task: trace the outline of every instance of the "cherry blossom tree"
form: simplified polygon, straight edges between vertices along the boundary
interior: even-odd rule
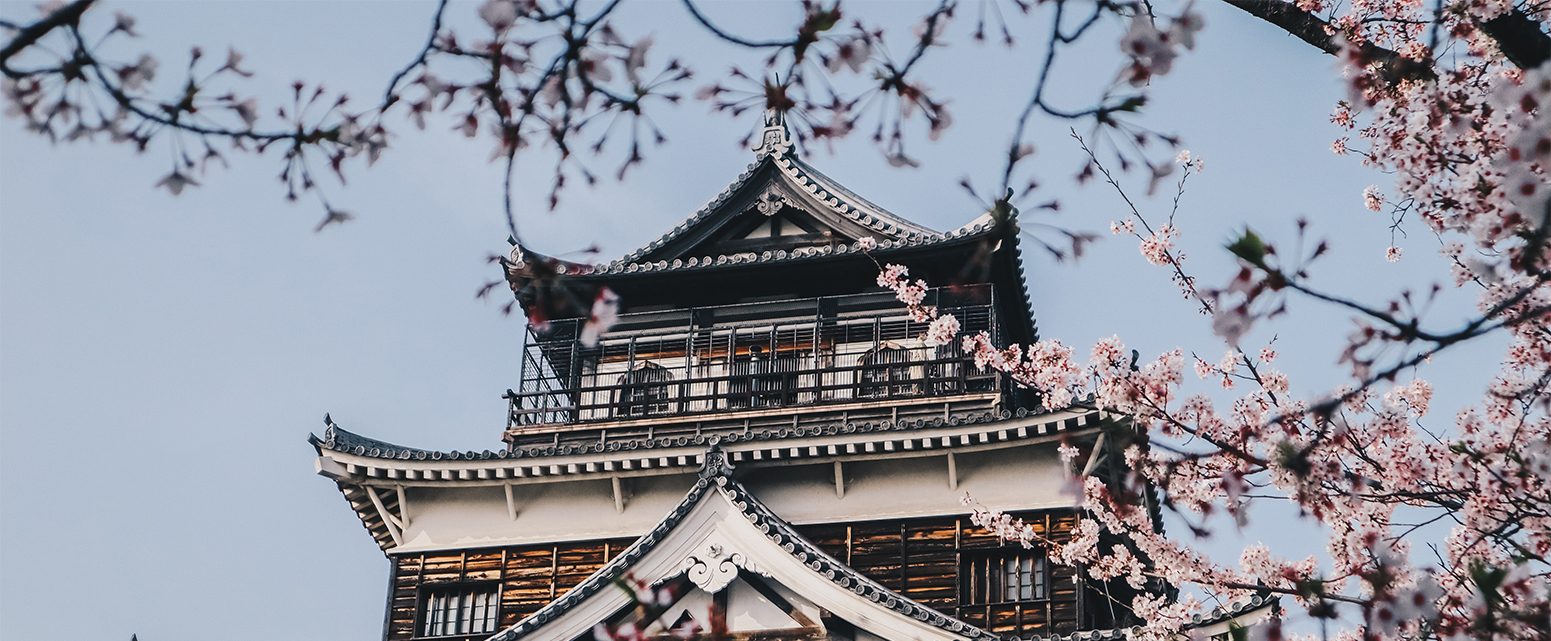
[[[174,150],[174,164],[156,186],[178,195],[227,153],[279,151],[286,198],[316,197],[324,213],[318,230],[351,219],[320,186],[388,153],[391,130],[445,119],[463,136],[486,138],[507,170],[505,220],[516,238],[510,179],[519,154],[544,154],[553,161],[552,208],[570,183],[599,180],[590,156],[607,155],[619,180],[665,137],[649,114],[692,97],[732,116],[769,109],[782,111],[803,150],[851,135],[868,135],[891,165],[913,166],[908,146],[951,129],[950,98],[930,91],[918,64],[952,36],[953,21],[972,23],[968,39],[992,46],[1030,38],[1044,53],[1026,79],[1029,98],[1011,126],[988,212],[1003,234],[1025,234],[1059,257],[1078,257],[1095,236],[1017,217],[1032,192],[1030,126],[1036,119],[1066,122],[1087,159],[1076,177],[1112,188],[1131,213],[1110,226],[1167,275],[1228,348],[1216,363],[1174,350],[1144,361],[1117,337],[1091,346],[1085,363],[1059,341],[1002,346],[923,303],[927,286],[898,265],[881,265],[878,284],[894,292],[934,345],[961,341],[977,363],[1037,392],[1045,409],[1092,405],[1108,416],[1103,444],[1136,473],[1108,482],[1076,471],[1086,446],[1061,446],[1087,514],[1069,543],[1045,541],[992,506],[976,506],[975,521],[1013,543],[1040,547],[1095,580],[1123,580],[1142,593],[1127,606],[1146,623],[1141,638],[1171,639],[1209,602],[1264,591],[1286,595],[1284,616],[1314,619],[1326,637],[1376,639],[1551,639],[1547,579],[1551,569],[1551,256],[1548,200],[1551,130],[1544,113],[1551,96],[1549,5],[1542,0],[1225,0],[1327,54],[1349,90],[1330,117],[1345,132],[1330,149],[1397,178],[1363,193],[1361,206],[1390,214],[1393,231],[1435,235],[1451,267],[1443,282],[1478,293],[1477,314],[1460,326],[1438,328],[1425,314],[1432,296],[1403,292],[1382,303],[1348,299],[1313,282],[1308,268],[1330,251],[1301,223],[1287,242],[1247,228],[1224,248],[1239,260],[1234,274],[1196,274],[1176,247],[1189,225],[1180,203],[1188,178],[1206,167],[1174,138],[1135,123],[1151,85],[1185,62],[1204,23],[1192,6],[1105,0],[939,0],[908,34],[892,33],[833,4],[804,0],[799,22],[774,37],[738,35],[715,23],[694,0],[682,0],[690,24],[732,44],[767,53],[761,68],[738,68],[711,80],[696,78],[691,59],[658,59],[660,47],[612,19],[622,0],[487,0],[476,7],[481,31],[461,35],[444,26],[445,0],[436,5],[424,45],[365,106],[318,84],[297,83],[286,105],[266,105],[240,93],[244,56],[191,51],[181,89],[154,96],[150,84],[166,67],[156,58],[121,53],[137,22],[80,0],[44,4],[35,23],[2,25],[11,35],[0,54],[8,112],[33,132],[64,143],[93,139]],[[1263,545],[1247,548],[1237,560],[1214,559],[1187,536],[1165,537],[1152,526],[1154,504],[1201,533],[1214,513],[1246,519],[1250,494],[1279,496],[1318,520],[1327,535],[1326,558],[1284,559]],[[1272,345],[1246,345],[1249,329],[1281,317],[1294,297],[1347,309],[1356,328],[1338,352],[1349,371],[1318,396],[1295,398]],[[1422,429],[1434,389],[1414,371],[1420,363],[1492,332],[1512,338],[1478,405],[1459,410],[1445,434]],[[1121,63],[1111,83],[1084,105],[1058,105],[1046,90],[1062,55],[1101,24],[1118,24]],[[617,313],[617,295],[571,288],[559,260],[501,261],[506,277],[487,286],[537,284],[561,303],[590,311],[589,337],[605,333]],[[1121,182],[1136,169],[1149,197],[1173,185],[1169,215],[1148,217]],[[1185,389],[1204,381],[1235,395],[1226,403]],[[1040,31],[1027,34],[1006,15],[1041,14]],[[1287,635],[1280,618],[1251,632],[1273,639]],[[1165,599],[1165,586],[1187,588],[1180,599]],[[1392,241],[1386,259],[1405,260]]]
[[[1185,395],[1187,357],[1177,349],[1140,365],[1117,337],[1092,345],[1086,365],[1058,340],[999,348],[985,332],[961,338],[979,367],[997,370],[1039,393],[1047,410],[1088,404],[1119,418],[1104,434],[1135,475],[1124,483],[1078,478],[1087,515],[1070,542],[1042,541],[1033,530],[988,506],[977,506],[973,520],[1007,540],[1050,549],[1056,561],[1077,566],[1093,578],[1156,588],[1129,605],[1148,624],[1141,637],[1164,640],[1184,630],[1203,606],[1195,594],[1169,601],[1159,585],[1189,586],[1210,599],[1234,599],[1265,591],[1287,595],[1310,619],[1350,623],[1335,636],[1395,639],[1543,639],[1551,637],[1551,610],[1547,597],[1551,535],[1551,334],[1551,272],[1546,271],[1547,171],[1551,137],[1540,110],[1551,97],[1551,65],[1522,70],[1477,41],[1463,61],[1393,83],[1371,52],[1373,39],[1395,37],[1404,51],[1419,48],[1401,35],[1354,30],[1338,50],[1352,93],[1336,107],[1334,120],[1371,141],[1364,160],[1397,174],[1395,224],[1414,210],[1451,260],[1453,286],[1477,288],[1479,315],[1457,328],[1436,330],[1424,323],[1425,302],[1405,292],[1384,306],[1372,306],[1324,292],[1311,282],[1307,267],[1329,250],[1323,242],[1308,247],[1301,220],[1296,247],[1280,250],[1249,229],[1227,246],[1242,267],[1220,290],[1200,286],[1174,247],[1178,198],[1168,220],[1150,221],[1133,205],[1130,218],[1112,223],[1112,232],[1135,237],[1147,262],[1166,269],[1230,348],[1219,363],[1193,359],[1196,377],[1244,390],[1226,406],[1203,394]],[[1148,506],[1154,494],[1199,534],[1214,511],[1243,518],[1250,491],[1284,497],[1317,519],[1327,533],[1328,570],[1314,557],[1283,560],[1262,544],[1245,549],[1236,564],[1215,560],[1188,542],[1160,534]],[[1284,313],[1290,296],[1305,296],[1351,310],[1358,320],[1340,359],[1350,366],[1350,379],[1319,398],[1294,398],[1270,344],[1256,349],[1240,341],[1252,325]],[[1435,389],[1413,371],[1432,356],[1489,332],[1506,332],[1512,343],[1479,405],[1458,411],[1452,433],[1434,434],[1421,427]],[[877,278],[920,320],[948,318],[921,304],[928,283],[909,280],[905,267],[887,264]],[[1182,151],[1179,193],[1202,162]],[[1090,158],[1106,182],[1126,198],[1123,188],[1090,151]],[[1281,616],[1254,632],[1282,638]],[[1473,32],[1456,24],[1447,27],[1467,44]],[[1081,449],[1063,445],[1062,458],[1072,465]],[[1452,81],[1486,76],[1466,90]],[[1452,526],[1432,538],[1434,522]],[[1102,533],[1122,539],[1108,546]]]

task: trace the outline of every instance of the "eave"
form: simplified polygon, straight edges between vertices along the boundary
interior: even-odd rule
[[[318,454],[315,464],[318,473],[335,481],[380,547],[389,552],[404,544],[399,535],[406,521],[402,502],[405,488],[505,487],[509,493],[536,484],[619,480],[641,477],[690,474],[704,462],[705,447],[716,442],[732,461],[745,468],[830,464],[849,465],[854,462],[960,456],[990,450],[1051,445],[1058,440],[1092,440],[1105,419],[1099,412],[1081,407],[1039,415],[1020,413],[974,415],[922,421],[833,423],[788,429],[706,433],[693,437],[639,438],[585,446],[569,445],[524,448],[514,452],[446,452],[405,448],[355,435],[331,423],[323,438],[310,437]],[[951,488],[957,485],[952,477],[944,477]]]
[[[319,453],[319,474],[340,480],[386,486],[474,483],[491,484],[545,482],[591,474],[648,473],[652,470],[682,470],[699,466],[702,449],[715,439],[736,461],[799,462],[845,456],[878,457],[929,455],[944,451],[971,451],[1045,441],[1064,433],[1087,432],[1101,424],[1105,414],[1085,407],[1044,414],[1020,412],[984,413],[892,423],[888,420],[808,425],[795,428],[711,432],[693,436],[623,439],[601,443],[520,448],[516,451],[436,451],[402,447],[356,435],[331,424],[324,437],[309,438]]]

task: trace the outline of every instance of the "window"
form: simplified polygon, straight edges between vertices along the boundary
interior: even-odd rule
[[[962,586],[966,605],[978,605],[1027,602],[1047,599],[1046,560],[1042,554],[1033,550],[1024,550],[1016,553],[977,558],[967,561],[968,569],[960,576],[968,585]]]
[[[499,598],[497,584],[453,586],[429,589],[423,589],[418,637],[433,637],[475,634],[488,634],[496,632]]]
[[[1035,574],[1035,560],[1030,556],[1019,556],[1002,560],[1003,569],[1005,601],[1027,601],[1035,599],[1037,591],[1039,597],[1043,597],[1043,582],[1038,580],[1044,578]],[[1038,564],[1043,571],[1043,557]]]

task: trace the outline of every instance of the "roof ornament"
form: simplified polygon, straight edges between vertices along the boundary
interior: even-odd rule
[[[765,190],[756,200],[756,207],[760,213],[766,216],[772,216],[780,211],[784,204],[792,204],[789,199],[785,197],[775,185],[771,183]]]
[[[739,574],[740,570],[749,571],[769,578],[769,573],[758,567],[742,553],[725,548],[717,536],[718,542],[709,543],[702,553],[686,557],[681,564],[680,571],[705,593],[714,594],[724,590]]]
[[[728,455],[720,446],[720,437],[712,436],[708,441],[709,446],[704,455],[704,460],[698,476],[705,479],[730,478],[733,470],[733,466]]]
[[[759,158],[769,155],[780,157],[790,153],[793,147],[789,130],[786,125],[783,111],[774,109],[767,109],[764,114],[764,123],[759,142],[754,151]]]

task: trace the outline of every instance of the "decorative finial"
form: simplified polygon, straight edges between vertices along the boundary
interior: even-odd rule
[[[700,478],[712,479],[731,476],[733,468],[730,458],[720,445],[720,439],[713,436],[704,455],[704,461],[699,472]]]
[[[786,125],[783,111],[774,109],[766,109],[763,119],[764,125],[757,145],[754,149],[757,156],[762,157],[768,155],[780,156],[785,155],[792,150],[792,143],[789,130]]]

